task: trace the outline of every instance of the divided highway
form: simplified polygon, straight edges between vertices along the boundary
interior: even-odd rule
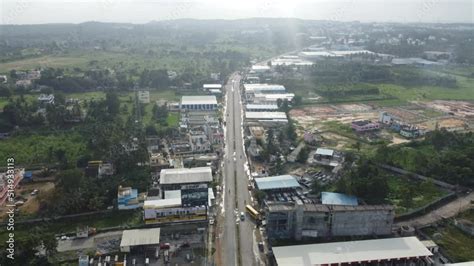
[[[229,79],[225,87],[226,91],[226,102],[225,117],[226,122],[224,163],[223,174],[223,191],[224,196],[223,213],[219,214],[218,240],[216,262],[219,265],[243,265],[248,266],[257,265],[256,252],[256,244],[254,240],[254,233],[255,225],[246,214],[245,208],[246,204],[250,203],[250,194],[248,188],[249,181],[245,166],[247,165],[243,142],[242,130],[243,126],[242,115],[242,106],[240,92],[240,84],[241,76],[237,73],[233,73]],[[242,212],[246,215],[245,219],[241,222],[240,215]]]

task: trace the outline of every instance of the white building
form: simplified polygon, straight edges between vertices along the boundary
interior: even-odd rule
[[[288,93],[268,94],[259,93],[255,94],[253,99],[253,103],[258,104],[265,104],[272,105],[277,104],[278,100],[282,100],[282,101],[286,100],[289,102],[291,102],[295,96],[294,93]]]
[[[144,103],[150,103],[150,92],[148,91],[138,91],[138,98],[139,102]]]
[[[120,245],[120,252],[130,252],[132,248],[138,247],[153,246],[159,246],[160,242],[160,228],[152,228],[148,229],[143,229],[123,230],[122,237]]]
[[[267,72],[271,70],[271,67],[267,65],[253,65],[252,67],[252,71],[254,71],[256,73],[263,73]]]
[[[289,122],[287,118],[286,113],[282,112],[246,112],[245,115],[245,120],[247,124],[258,124],[264,126],[278,126],[285,125]]]
[[[44,94],[42,94],[36,99],[42,104],[54,104],[54,95],[52,94],[48,95]]]
[[[215,110],[218,108],[217,101],[216,97],[213,95],[207,95],[203,96],[182,96],[181,102],[180,106],[181,110],[190,111],[199,111],[197,110],[206,111]]]
[[[248,102],[249,101],[253,101],[256,94],[282,94],[286,92],[286,88],[282,85],[274,84],[268,84],[252,83],[250,84],[244,84],[245,96]]]
[[[373,263],[379,265],[409,265],[433,265],[430,257],[434,255],[424,246],[424,244],[415,237],[405,237],[401,238],[394,238],[370,240],[325,243],[321,244],[298,245],[288,246],[273,247],[273,252],[278,266],[303,266],[326,265],[350,265],[352,264],[359,265],[363,262],[369,264]],[[425,262],[422,264],[418,264],[415,262]]]
[[[220,84],[203,84],[203,89],[205,90],[216,89],[220,90],[222,89],[222,85]]]

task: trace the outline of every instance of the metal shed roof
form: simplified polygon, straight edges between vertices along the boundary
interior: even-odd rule
[[[217,104],[217,100],[215,96],[211,95],[206,95],[202,96],[182,96],[181,100],[181,104]]]
[[[329,192],[322,192],[321,195],[321,200],[323,204],[330,205],[346,205],[357,206],[358,204],[357,198],[353,196],[350,196],[345,194]]]
[[[197,167],[195,168],[188,168],[166,169],[162,169],[160,173],[160,184],[176,184],[193,183],[197,183],[212,182],[212,171],[210,167]]]
[[[276,176],[259,178],[255,178],[255,182],[259,190],[269,190],[274,189],[291,188],[295,188],[300,187],[299,183],[297,181],[293,176],[289,175],[282,175],[280,176]]]
[[[316,154],[319,155],[329,156],[333,156],[334,152],[334,150],[330,149],[323,148],[319,148],[316,150]]]
[[[122,238],[120,246],[122,247],[126,247],[146,245],[156,245],[160,243],[160,228],[153,228],[149,229],[143,229],[125,230],[123,231]]]
[[[366,261],[374,261],[414,257],[424,257],[434,255],[415,237],[405,237],[401,238],[394,238],[358,241],[338,242],[319,244],[301,245],[273,247],[273,252],[277,262],[278,266],[299,266],[346,263]]]

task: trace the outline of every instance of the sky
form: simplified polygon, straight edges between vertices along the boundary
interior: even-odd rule
[[[0,0],[0,24],[7,24],[79,23],[89,21],[134,23],[138,24],[153,21],[187,18],[206,19],[237,19],[255,17],[288,17],[305,19],[343,21],[380,22],[425,22],[448,23],[460,22],[465,23],[474,23],[474,0],[312,0],[209,0],[75,0]]]

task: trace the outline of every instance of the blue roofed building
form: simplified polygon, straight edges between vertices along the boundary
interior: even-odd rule
[[[322,204],[327,205],[338,205],[353,206],[357,206],[358,204],[357,198],[354,196],[352,196],[344,194],[331,192],[322,192],[321,195],[321,200]]]

